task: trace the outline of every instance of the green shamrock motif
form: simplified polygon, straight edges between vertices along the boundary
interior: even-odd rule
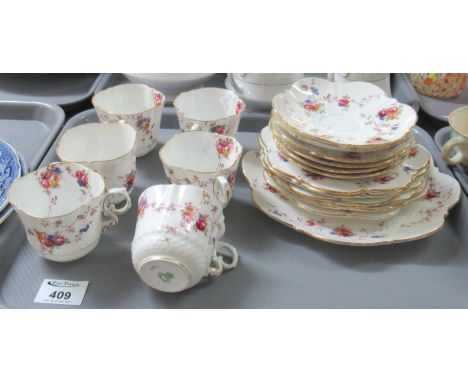
[[[163,272],[158,272],[158,277],[165,283],[171,282],[171,278],[172,280],[174,277],[173,273],[168,272],[162,273]]]

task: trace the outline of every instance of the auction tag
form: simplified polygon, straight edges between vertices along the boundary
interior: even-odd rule
[[[67,305],[81,305],[89,283],[89,281],[76,281],[62,280],[44,279],[44,280],[34,300],[35,303],[61,304]]]

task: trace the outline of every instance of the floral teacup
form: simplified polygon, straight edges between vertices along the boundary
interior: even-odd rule
[[[239,142],[234,137],[201,131],[193,131],[174,135],[161,149],[159,154],[167,177],[172,184],[195,184],[217,195],[221,194],[222,203],[225,207],[232,196],[237,170],[243,150]]]
[[[144,156],[152,150],[157,144],[159,136],[161,119],[164,106],[165,98],[164,94],[154,89],[142,84],[123,84],[106,89],[98,93],[93,97],[92,102],[95,108],[100,121],[106,123],[116,123],[122,120],[133,127],[137,133],[137,141],[136,154],[137,158]]]
[[[106,191],[104,179],[97,173],[80,164],[56,162],[30,173],[14,182],[9,191],[9,201],[16,211],[26,231],[29,243],[40,255],[49,260],[60,262],[67,262],[83,257],[93,250],[99,242],[102,230],[118,223],[118,215],[125,213],[131,206],[130,198],[125,188],[114,188]],[[125,205],[119,209],[109,202],[109,196],[122,195],[126,201]],[[102,213],[108,216],[109,220],[102,222]]]
[[[237,133],[241,115],[245,108],[245,103],[233,92],[229,90],[220,88],[200,88],[179,94],[174,101],[174,106],[176,109],[181,131],[201,130],[233,136]]]
[[[457,109],[450,113],[449,118],[449,123],[453,130],[451,139],[445,143],[442,149],[442,156],[445,162],[446,162],[450,165],[455,165],[460,163],[468,168],[468,105]],[[456,154],[452,155],[452,150]]]
[[[74,127],[66,131],[60,141],[56,153],[59,158],[62,162],[72,162],[79,163],[97,172],[105,179],[106,189],[120,187],[125,187],[129,194],[132,192],[136,178],[136,158],[135,154],[136,144],[136,132],[132,127],[124,123],[105,124],[101,123],[89,123]],[[113,202],[117,203],[124,200],[123,195],[112,199]]]
[[[212,276],[218,276],[225,270],[236,267],[238,259],[237,251],[234,247],[219,240],[224,233],[224,216],[218,201],[214,198],[212,194],[197,186],[189,185],[157,185],[146,189],[139,198],[138,211],[138,217],[135,234],[132,244],[132,260],[135,270],[146,284],[155,289],[166,292],[177,292],[190,288],[199,282],[203,277]],[[217,252],[223,246],[230,252],[233,260],[227,264]]]

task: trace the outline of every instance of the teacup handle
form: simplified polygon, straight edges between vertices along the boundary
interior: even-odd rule
[[[201,131],[201,126],[197,123],[196,123],[192,125],[190,129],[190,131]]]
[[[121,215],[128,211],[131,207],[131,200],[126,188],[121,188],[113,188],[108,190],[103,202],[103,208],[104,214],[110,218],[109,220],[102,222],[102,231],[110,228],[118,223],[118,215]],[[116,208],[114,204],[109,201],[109,197],[113,195],[120,195],[124,196],[125,200],[125,205],[120,208]]]
[[[219,175],[215,180],[213,184],[213,193],[217,200],[222,204],[223,208],[227,205],[229,200],[231,191],[231,187],[229,183],[225,177],[221,175]]]
[[[211,262],[214,263],[214,266],[210,266],[205,276],[216,277],[220,276],[223,272],[223,271],[235,268],[238,262],[238,253],[235,247],[227,243],[219,241],[216,246],[216,252]],[[224,262],[222,255],[218,255],[218,250],[224,246],[230,253],[232,257],[231,263]]]
[[[442,156],[445,162],[449,164],[450,165],[455,165],[459,163],[463,160],[463,155],[460,151],[455,154],[454,156],[450,156],[450,154],[453,148],[460,144],[464,143],[466,139],[465,137],[461,136],[457,136],[450,139],[450,140],[445,143],[442,149]]]

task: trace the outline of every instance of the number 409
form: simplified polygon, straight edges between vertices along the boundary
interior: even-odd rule
[[[55,291],[48,296],[52,298],[68,300],[71,296],[71,292]]]

